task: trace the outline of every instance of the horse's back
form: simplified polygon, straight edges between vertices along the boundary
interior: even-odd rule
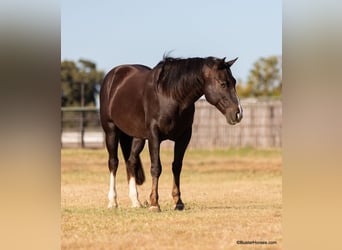
[[[135,64],[137,65],[121,65],[114,68],[107,73],[103,81],[102,87],[101,88],[101,92],[105,92],[102,94],[108,94],[114,89],[118,87],[118,85],[122,84],[127,78],[129,78],[133,76],[145,75],[152,69],[144,65]]]
[[[132,136],[139,136],[144,125],[145,118],[143,104],[143,97],[148,75],[151,69],[147,66],[135,64],[137,65],[121,65],[114,68],[105,76],[101,89],[100,97],[101,105],[101,109],[100,110],[102,123],[109,121],[113,123],[126,133]]]

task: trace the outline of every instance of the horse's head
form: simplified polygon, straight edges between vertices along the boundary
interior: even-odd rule
[[[241,121],[243,115],[243,111],[238,98],[235,87],[236,81],[231,72],[230,68],[237,59],[231,60],[225,63],[225,58],[221,59],[216,59],[208,63],[204,69],[204,93],[206,98],[209,103],[213,105],[218,109],[225,115],[226,119],[229,124],[233,125]]]

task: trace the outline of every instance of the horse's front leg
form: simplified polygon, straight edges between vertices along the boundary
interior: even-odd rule
[[[173,178],[173,182],[172,195],[174,202],[174,206],[175,210],[183,210],[184,208],[184,204],[181,199],[180,184],[180,175],[182,168],[183,157],[190,140],[192,132],[192,128],[190,127],[180,138],[175,141],[174,152],[174,160],[172,164]]]
[[[155,212],[161,212],[160,207],[158,201],[159,197],[158,192],[158,185],[159,177],[162,171],[162,168],[160,160],[160,142],[159,137],[157,131],[153,131],[149,140],[148,139],[149,150],[151,161],[151,166],[152,186],[152,190],[150,196],[150,205],[151,203],[149,210]]]

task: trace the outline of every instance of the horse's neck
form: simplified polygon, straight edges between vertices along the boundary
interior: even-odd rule
[[[194,88],[191,88],[188,93],[184,93],[181,98],[180,98],[176,101],[178,102],[181,109],[185,109],[192,105],[204,94],[202,86],[195,86],[194,84]]]
[[[173,94],[166,94],[169,96],[178,104],[180,108],[184,110],[192,105],[204,94],[203,87],[204,82],[203,79],[193,78],[187,80],[187,86],[184,86],[180,87],[181,91],[177,91],[177,87],[172,90],[175,91]],[[156,70],[153,70],[153,72],[152,76],[156,79],[158,79],[161,70],[160,68]],[[164,94],[162,88],[160,90],[162,94]],[[177,83],[180,84],[184,84],[182,83]],[[183,79],[179,79],[180,81]]]

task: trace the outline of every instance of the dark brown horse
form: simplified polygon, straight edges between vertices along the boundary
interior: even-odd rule
[[[122,65],[114,68],[106,75],[101,88],[100,99],[100,109],[101,121],[106,137],[106,144],[109,155],[108,165],[110,170],[109,207],[117,207],[115,183],[115,178],[118,165],[118,144],[120,143],[126,164],[130,198],[134,207],[140,207],[136,185],[140,185],[146,180],[139,155],[142,150],[147,138],[151,161],[152,191],[150,197],[150,211],[160,211],[158,200],[158,182],[162,169],[160,158],[160,143],[165,139],[174,140],[174,159],[172,164],[173,178],[172,194],[176,210],[181,210],[185,208],[181,199],[180,184],[180,176],[184,154],[191,137],[193,120],[195,108],[194,104],[203,94],[209,103],[213,105],[225,116],[228,123],[234,125],[242,120],[242,109],[235,89],[236,81],[231,72],[230,68],[237,59],[225,62],[225,58],[219,59],[214,57],[181,59],[166,57],[152,69],[142,65]]]

